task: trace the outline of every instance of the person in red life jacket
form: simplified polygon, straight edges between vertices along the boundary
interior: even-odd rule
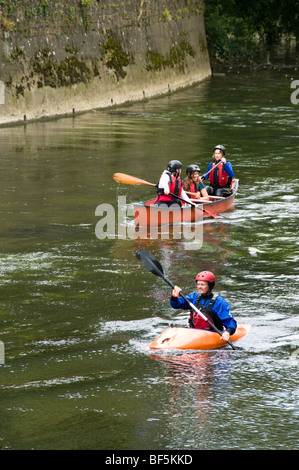
[[[183,183],[183,188],[185,192],[189,192],[197,194],[196,195],[192,194],[191,197],[198,199],[203,198],[207,198],[207,200],[209,196],[200,176],[200,168],[195,164],[191,164],[193,165],[189,165],[186,169],[186,178]]]
[[[225,157],[226,153],[225,147],[221,145],[214,146],[213,161],[208,166],[206,173],[207,173],[213,168],[221,161],[221,163],[212,171],[208,175],[203,177],[205,179],[210,179],[210,185],[207,189],[208,194],[211,195],[223,197],[227,197],[232,193],[231,184],[234,174],[231,163],[227,161]]]
[[[221,296],[214,297],[212,291],[215,284],[215,278],[214,274],[208,271],[201,271],[196,277],[197,291],[186,296],[187,299],[194,305],[221,331],[223,331],[222,337],[225,341],[229,340],[230,336],[234,333],[237,327],[237,323],[230,312],[230,307],[227,301]],[[181,288],[175,285],[170,300],[170,305],[175,309],[191,310],[189,304],[180,296]],[[189,327],[213,331],[209,323],[204,320],[198,313],[190,311]]]
[[[191,201],[183,189],[182,181],[180,176],[181,172],[182,163],[177,160],[171,160],[168,164],[167,169],[162,174],[159,180],[157,187],[157,197],[154,205],[159,205],[164,204],[169,206],[173,204],[177,204],[181,206],[181,202],[179,198],[174,197],[177,196],[183,199],[188,203],[192,202]]]

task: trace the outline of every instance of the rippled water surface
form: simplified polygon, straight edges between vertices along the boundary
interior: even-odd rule
[[[5,345],[5,364],[0,366],[1,425],[0,449],[148,449],[298,449],[298,303],[298,194],[299,106],[291,103],[290,79],[281,72],[215,78],[178,93],[106,112],[93,112],[72,118],[1,129],[0,188],[1,233],[0,238],[0,339]],[[112,178],[113,172],[123,172],[155,183],[169,160],[176,157],[186,165],[197,162],[204,171],[209,163],[213,147],[223,143],[240,184],[234,210],[225,214],[225,219],[205,221],[203,227],[203,244],[200,250],[186,250],[183,239],[123,239],[117,236],[99,240],[95,234],[97,206],[106,202],[116,208],[118,196],[125,196],[127,204],[152,198],[152,187],[117,184]],[[251,323],[251,332],[238,342],[242,350],[225,349],[211,352],[151,352],[147,346],[170,322],[186,325],[186,314],[171,309],[169,305],[170,287],[139,264],[134,253],[141,247],[148,249],[159,259],[168,278],[182,287],[185,294],[194,290],[194,277],[199,270],[213,270],[217,279],[216,291],[228,299],[238,323]]]

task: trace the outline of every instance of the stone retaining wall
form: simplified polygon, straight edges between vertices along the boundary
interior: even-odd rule
[[[0,84],[5,93],[0,94],[0,124],[36,119],[105,107],[156,96],[198,82],[211,74],[205,34],[202,4],[201,0],[117,0],[111,1],[85,0],[54,1],[50,0],[1,0],[0,5]]]

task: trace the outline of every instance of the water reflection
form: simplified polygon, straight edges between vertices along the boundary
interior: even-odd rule
[[[158,354],[150,355],[151,359],[160,362],[162,366],[161,372],[164,383],[168,385],[168,397],[167,410],[168,426],[171,430],[171,448],[179,448],[183,445],[185,449],[208,449],[214,432],[211,423],[211,416],[227,406],[226,398],[231,384],[230,375],[230,351],[221,351],[220,355],[212,353],[188,353],[169,355],[171,354]]]
[[[229,351],[222,351],[219,360],[215,360],[217,354],[206,352],[194,353],[190,352],[184,353],[164,353],[150,354],[149,357],[153,360],[159,361],[163,365],[164,371],[164,380],[169,384],[173,386],[174,391],[178,391],[185,387],[191,385],[198,390],[198,397],[209,397],[209,388],[213,387],[217,381],[217,389],[222,382],[221,388],[228,385],[230,359],[231,355]]]

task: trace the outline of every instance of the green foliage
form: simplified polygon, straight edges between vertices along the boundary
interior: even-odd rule
[[[165,21],[170,21],[171,19],[171,14],[169,10],[170,9],[165,9],[162,14],[164,22]]]
[[[225,58],[237,52],[240,56],[249,53],[253,47],[253,43],[254,31],[243,18],[234,16],[230,13],[227,13],[223,6],[219,4],[215,5],[211,8],[210,1],[206,1],[205,19],[206,33],[210,56]]]
[[[89,25],[88,16],[88,8],[93,2],[93,0],[80,0],[80,6],[81,14],[84,26],[86,31],[87,31]]]
[[[4,16],[3,17],[0,13],[0,26],[3,31],[13,31],[15,23],[14,22],[9,20]]]
[[[205,0],[205,23],[209,52],[211,56],[225,58],[238,55],[240,57],[252,54],[256,48],[257,38],[265,43],[266,48],[276,43],[285,35],[292,35],[299,38],[299,4],[298,0],[253,0],[250,2],[245,2],[241,0]]]

